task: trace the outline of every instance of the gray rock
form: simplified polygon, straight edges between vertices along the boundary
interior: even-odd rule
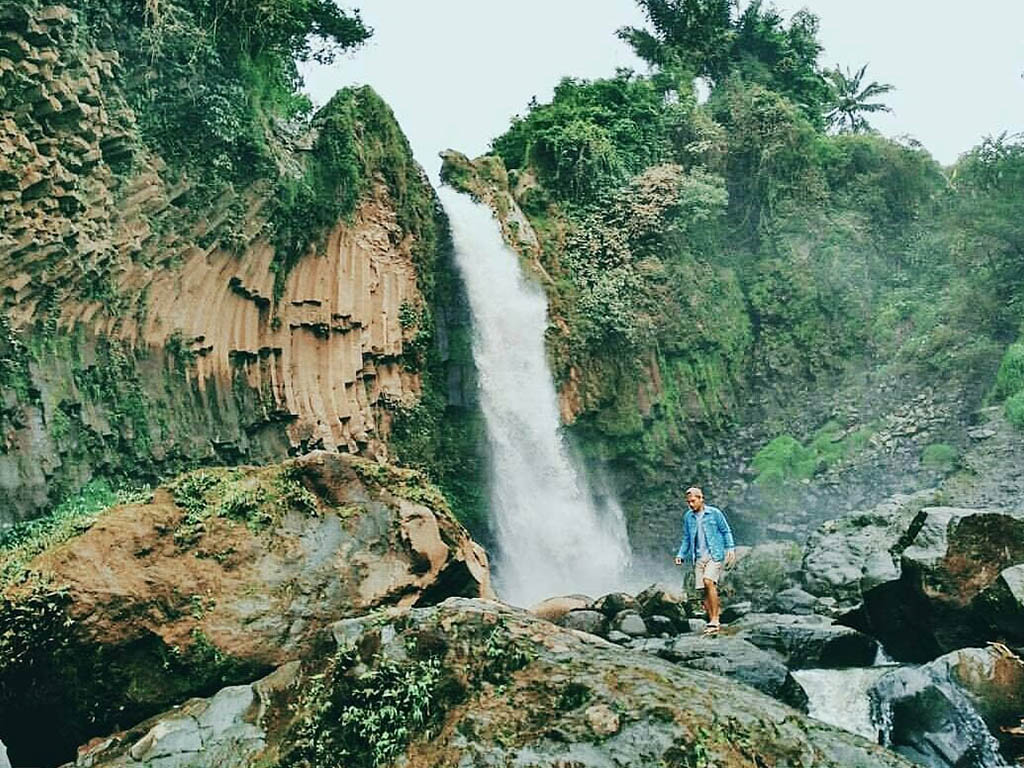
[[[720,585],[720,590],[726,604],[750,602],[753,610],[765,610],[774,596],[783,590],[798,584],[801,565],[802,551],[796,543],[790,540],[761,543],[751,548],[737,547],[737,563],[726,574]]]
[[[739,603],[729,604],[723,607],[721,613],[721,620],[725,623],[732,623],[749,613],[753,610],[753,604],[749,601],[737,602]]]
[[[883,676],[869,691],[873,707],[885,727],[882,735],[886,745],[920,764],[945,768],[964,765],[993,766],[1014,763],[1024,752],[1011,738],[1000,731],[1000,726],[1016,723],[1024,709],[1024,665],[1017,658],[990,648],[967,648],[950,653],[920,667],[901,667]]]
[[[555,623],[568,628],[590,633],[599,636],[605,636],[608,629],[608,620],[603,613],[595,610],[585,609],[570,611]]]
[[[607,641],[620,645],[628,643],[634,639],[634,638],[618,630],[610,630],[607,635]]]
[[[775,652],[789,669],[859,667],[872,665],[877,655],[878,643],[872,638],[848,627],[835,624],[827,617],[772,614],[748,614],[733,625],[737,635],[763,650]]]
[[[775,612],[803,615],[808,615],[812,613],[817,600],[815,596],[798,587],[792,587],[777,594],[770,605]]]
[[[681,589],[677,589],[665,584],[653,584],[637,596],[641,615],[645,618],[656,615],[667,616],[674,624],[677,631],[682,631],[688,619],[687,605],[688,601],[687,596]]]
[[[877,637],[894,658],[905,661],[925,662],[949,651],[1001,638],[1012,645],[1024,642],[1010,583],[998,584],[1003,571],[1024,562],[1024,513],[937,507],[922,508],[900,541],[903,546],[899,577],[865,591],[861,607],[838,618],[840,622]],[[1017,572],[1011,571],[1010,578],[1013,582]]]
[[[691,633],[701,633],[707,625],[707,622],[702,619],[694,618],[688,620],[687,625],[688,629],[687,631]]]
[[[660,657],[685,667],[704,670],[742,682],[802,711],[807,712],[807,695],[788,670],[777,658],[741,638],[724,635],[706,636],[685,635],[674,638],[654,652]]]
[[[611,629],[621,632],[632,637],[637,637],[647,635],[647,628],[641,615],[636,610],[628,609],[620,612],[613,618],[610,625]]]
[[[0,743],[0,768],[11,768],[11,765],[9,761],[6,748],[1,740]]]
[[[636,598],[626,593],[617,592],[604,595],[594,602],[591,608],[601,612],[610,619],[623,611],[628,610],[639,611],[640,606]]]
[[[128,731],[80,750],[75,764],[76,768],[133,766],[142,763],[153,768],[192,768],[196,766],[218,766],[224,768],[245,768],[267,747],[267,735],[260,723],[272,698],[289,689],[296,681],[300,667],[299,662],[290,662],[254,684],[224,688],[209,699],[193,699],[177,709],[144,722]]]
[[[653,636],[677,634],[676,625],[671,619],[665,616],[657,615],[644,618],[644,622],[647,628],[647,634]]]
[[[879,584],[900,578],[899,562],[890,552],[893,546],[909,528],[918,511],[935,498],[935,491],[928,490],[910,495],[897,494],[866,511],[852,513],[823,524],[808,538],[802,565],[802,577],[805,589],[816,596],[835,598],[841,606],[853,607],[861,602],[863,592]]]

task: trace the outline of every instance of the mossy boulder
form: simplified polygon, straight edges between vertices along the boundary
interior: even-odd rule
[[[449,512],[440,493],[416,473],[341,454],[315,452],[283,464],[262,468],[201,470],[183,476],[155,493],[152,502],[114,507],[31,559],[17,576],[11,576],[0,600],[0,735],[20,764],[42,764],[69,757],[72,748],[90,737],[135,722],[193,695],[206,695],[227,684],[250,681],[308,652],[330,622],[385,606],[430,604],[452,595],[489,596],[487,556]],[[44,721],[62,723],[59,737],[43,736]]]

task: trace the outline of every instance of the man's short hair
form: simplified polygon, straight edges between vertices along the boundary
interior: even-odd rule
[[[685,495],[687,497],[692,495],[699,496],[703,497],[703,492],[701,488],[696,486],[692,486],[686,490]]]

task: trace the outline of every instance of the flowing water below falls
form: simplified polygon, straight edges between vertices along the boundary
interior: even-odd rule
[[[467,289],[474,328],[473,353],[478,372],[480,399],[489,442],[491,515],[497,546],[494,568],[496,590],[505,601],[525,606],[552,595],[579,592],[596,595],[622,587],[630,556],[623,516],[614,499],[596,503],[580,467],[575,463],[561,435],[556,392],[546,358],[544,336],[548,323],[544,291],[523,276],[517,255],[504,244],[498,224],[488,208],[446,187],[438,191],[451,223],[457,264]]]

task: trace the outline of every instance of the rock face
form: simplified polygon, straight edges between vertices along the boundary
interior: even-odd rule
[[[1006,651],[990,647],[962,649],[943,656],[923,666],[901,668],[882,677],[869,692],[879,721],[883,723],[886,743],[918,764],[939,768],[968,765],[977,766],[1000,766],[1015,762],[1024,752],[1003,730],[1018,725],[1024,706],[1024,662]]]
[[[694,635],[682,635],[668,640],[642,640],[629,643],[630,648],[650,653],[684,667],[706,671],[741,682],[806,713],[808,700],[805,692],[776,655],[763,651],[748,641],[737,636],[706,637]]]
[[[345,455],[317,452],[281,465],[259,470],[200,471],[180,478],[167,490],[158,491],[152,503],[113,508],[86,531],[29,562],[22,584],[8,588],[0,608],[0,626],[13,634],[3,637],[8,657],[0,662],[0,734],[22,762],[29,765],[41,710],[60,718],[73,745],[118,723],[126,725],[193,694],[206,694],[227,682],[243,682],[308,652],[329,622],[382,607],[430,604],[450,595],[489,596],[487,556],[445,509],[443,498],[416,473]],[[72,745],[50,737],[40,747],[58,752]]]
[[[899,572],[863,593],[863,606],[841,618],[842,622],[879,638],[896,659],[925,662],[947,651],[999,639],[1014,645],[1024,642],[1024,635],[1019,634],[1020,623],[1019,602],[1015,602],[1003,574],[1008,568],[1010,583],[1016,577],[1012,567],[1024,562],[1024,514],[943,507],[928,507],[918,513],[899,542],[902,547]],[[1001,603],[1018,609],[1004,618],[991,609]]]
[[[799,616],[775,614],[747,614],[733,625],[740,637],[761,649],[778,654],[789,669],[861,667],[873,665],[879,646],[875,640],[848,627],[833,624],[830,618],[819,616]]]
[[[346,765],[361,766],[399,761],[410,768],[426,768],[441,765],[488,766],[510,765],[619,767],[707,765],[899,766],[910,765],[895,755],[860,738],[807,719],[784,705],[720,677],[679,667],[652,656],[625,651],[592,636],[576,633],[495,603],[455,598],[435,607],[413,609],[394,616],[347,620],[333,632],[345,645],[333,656],[303,665],[296,678],[292,667],[249,687],[228,689],[219,728],[211,728],[206,742],[197,726],[183,724],[178,710],[82,749],[76,765],[98,767],[132,764],[127,755],[155,753],[163,738],[162,766],[188,765],[230,768],[266,763],[287,766],[307,765],[317,754],[346,757]],[[186,705],[201,718],[212,710],[215,699]],[[174,748],[167,736],[181,726],[183,748]],[[241,747],[235,755],[221,749],[234,735]],[[395,703],[386,713],[379,706],[382,696]],[[211,755],[195,749],[196,743],[212,744]],[[281,695],[261,694],[271,688]]]
[[[409,365],[433,334],[423,317],[455,325],[450,307],[434,305],[419,286],[446,282],[433,269],[452,270],[439,252],[432,212],[403,217],[394,189],[373,181],[350,218],[338,222],[286,272],[272,242],[274,190],[269,182],[233,192],[197,211],[188,200],[200,194],[145,145],[125,95],[125,75],[116,49],[99,49],[80,13],[50,1],[19,0],[0,9],[5,41],[0,49],[7,100],[22,106],[5,112],[0,124],[0,353],[8,362],[1,377],[0,526],[34,515],[60,498],[53,488],[76,489],[100,466],[126,475],[154,477],[192,463],[266,462],[318,447],[384,458],[395,406],[412,407],[422,395],[422,364]],[[430,201],[434,193],[409,156],[389,174],[408,174],[399,184]],[[455,363],[437,379],[455,383],[450,403],[464,405],[462,385],[471,390],[472,372]],[[281,162],[298,168],[308,155],[282,145]],[[360,92],[349,105],[357,114],[378,97]],[[382,129],[402,136],[395,124]]]
[[[918,511],[934,497],[934,491],[925,491],[914,495],[896,495],[865,512],[857,512],[826,522],[807,539],[802,568],[802,573],[806,589],[814,595],[835,598],[840,605],[851,607],[860,603],[865,592],[878,585],[899,577],[899,558],[891,552],[910,527]]]

